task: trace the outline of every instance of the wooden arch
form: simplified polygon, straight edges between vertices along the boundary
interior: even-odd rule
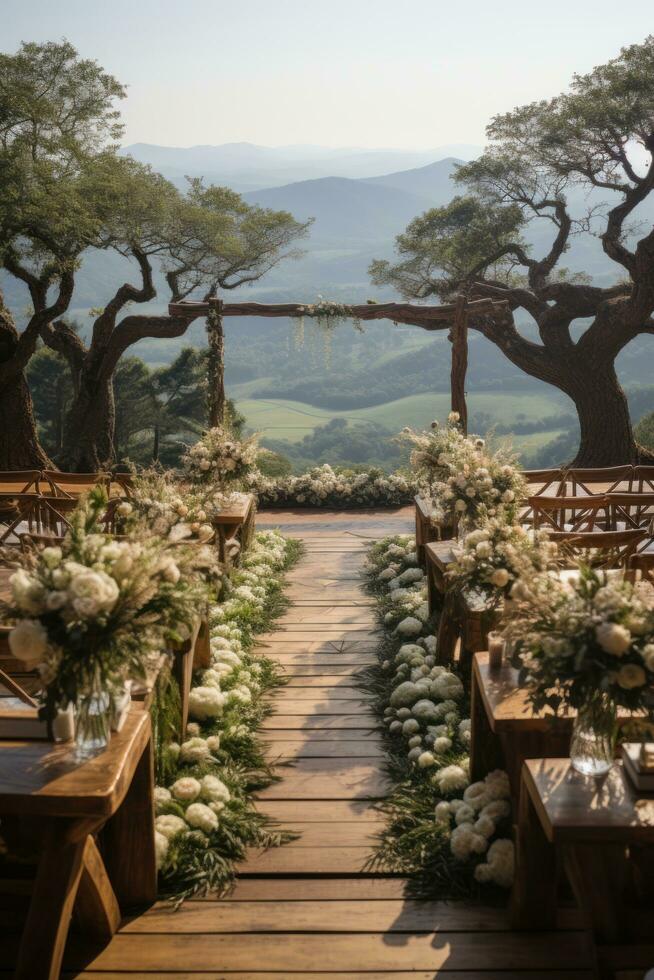
[[[467,409],[465,387],[468,358],[468,331],[470,317],[482,315],[505,316],[508,309],[507,301],[496,301],[487,298],[468,301],[465,296],[459,296],[454,303],[434,306],[424,306],[406,303],[368,303],[349,306],[344,304],[349,316],[362,321],[382,319],[434,330],[450,326],[449,338],[452,344],[451,385],[451,408],[459,414],[463,429],[467,432]],[[170,316],[194,319],[206,316],[210,321],[209,338],[210,364],[210,425],[217,425],[223,420],[225,399],[223,375],[224,345],[223,318],[230,316],[252,316],[298,318],[309,315],[306,304],[297,303],[277,304],[263,304],[254,302],[227,303],[215,296],[203,301],[185,300],[169,304]]]

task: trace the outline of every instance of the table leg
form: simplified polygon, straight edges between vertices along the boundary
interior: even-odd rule
[[[428,593],[428,609],[430,616],[433,615],[442,603],[442,594],[438,589],[435,580],[433,567],[429,561],[426,562],[426,570]]]
[[[481,694],[477,674],[473,670],[471,688],[471,732],[470,755],[470,776],[473,781],[482,780],[492,770],[503,767],[501,747],[497,737],[491,728]]]
[[[153,798],[154,778],[152,739],[150,738],[138,764],[130,787],[121,805],[114,816],[110,819],[103,830],[105,866],[122,911],[151,905],[157,898],[157,876],[154,840],[154,802]]]
[[[121,912],[103,862],[93,837],[89,835],[86,839],[83,857],[83,866],[75,906],[75,917],[77,926],[84,937],[104,942],[108,941],[118,929],[121,919]]]
[[[599,846],[595,843],[574,843],[565,847],[563,853],[564,867],[578,903],[596,942],[606,944],[617,944],[630,938],[624,896],[628,866],[625,846],[604,841]]]
[[[554,847],[547,839],[523,778],[521,784],[516,839],[516,866],[514,883],[511,898],[511,919],[513,928],[519,930],[547,931],[556,927],[556,891],[557,879]]]
[[[62,819],[51,819],[45,829],[40,857],[29,910],[22,937],[14,980],[58,980],[72,912],[82,872],[84,854],[87,834],[78,835],[76,822]]]
[[[441,612],[437,637],[436,658],[437,664],[450,666],[453,662],[457,642],[459,635],[459,629],[456,605],[451,593],[446,593]]]

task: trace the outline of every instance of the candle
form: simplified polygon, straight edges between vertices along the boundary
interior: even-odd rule
[[[498,670],[501,668],[505,649],[505,640],[501,633],[492,630],[488,635],[489,666],[491,670]]]

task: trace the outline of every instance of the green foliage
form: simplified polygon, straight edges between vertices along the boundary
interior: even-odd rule
[[[638,442],[643,446],[650,449],[654,449],[654,412],[643,417],[635,428],[635,436]]]
[[[446,300],[462,281],[472,278],[481,271],[492,267],[493,278],[509,282],[514,263],[507,260],[507,245],[512,242],[523,244],[520,233],[525,220],[518,205],[504,206],[498,203],[486,202],[472,196],[458,196],[446,205],[428,211],[411,222],[404,233],[396,238],[396,249],[401,261],[394,265],[385,260],[373,262],[369,270],[372,281],[377,285],[393,285],[404,296],[410,298],[424,298],[435,294]]]
[[[372,423],[365,425],[349,425],[344,418],[334,418],[325,425],[318,427],[299,442],[267,439],[266,446],[291,460],[297,473],[311,466],[322,463],[338,466],[357,467],[381,465],[392,470],[406,463],[406,454],[394,440],[392,433],[382,426]]]

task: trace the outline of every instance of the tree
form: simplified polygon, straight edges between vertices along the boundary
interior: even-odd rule
[[[601,466],[652,459],[634,440],[626,398],[617,378],[614,361],[622,349],[639,335],[654,333],[654,230],[650,219],[640,230],[633,223],[644,216],[641,206],[654,189],[654,37],[643,43],[623,49],[617,58],[583,76],[574,76],[569,92],[495,117],[486,130],[491,146],[478,160],[458,167],[455,179],[468,193],[416,219],[397,240],[399,263],[374,262],[370,272],[375,283],[394,284],[406,297],[452,296],[459,291],[470,297],[489,297],[507,300],[506,317],[477,317],[468,324],[496,345],[516,365],[529,374],[561,389],[574,401],[579,415],[581,436],[576,465]],[[603,289],[569,273],[560,265],[575,233],[599,236],[605,255],[616,264],[616,283]],[[535,257],[524,234],[529,224],[551,228],[549,244]],[[513,313],[521,309],[535,320],[539,341],[528,340],[517,330]],[[582,191],[591,201],[584,214],[575,215],[569,201]],[[570,331],[576,321],[590,321],[575,341]],[[432,324],[427,329],[441,329],[444,324]]]
[[[257,279],[285,257],[295,254],[286,247],[308,227],[295,221],[290,214],[247,205],[239,196],[224,188],[204,188],[200,181],[191,181],[188,193],[183,195],[167,180],[132,159],[104,155],[97,163],[90,183],[90,198],[101,187],[102,207],[106,213],[100,232],[101,247],[115,250],[136,264],[141,284],[122,283],[104,308],[97,311],[88,343],[60,322],[42,330],[44,342],[67,357],[75,378],[76,394],[68,419],[64,465],[71,469],[93,470],[110,462],[115,456],[114,436],[115,424],[112,378],[122,355],[133,345],[144,338],[173,338],[183,335],[194,317],[125,313],[127,306],[151,301],[157,296],[155,262],[164,276],[171,302],[181,300],[199,289],[212,296],[218,288],[231,289]]]
[[[98,216],[88,207],[82,175],[88,158],[120,134],[114,102],[125,94],[120,84],[92,61],[80,59],[71,44],[66,43],[24,44],[16,55],[0,55],[0,262],[6,271],[26,287],[32,307],[25,327],[20,333],[4,305],[0,302],[0,414],[4,422],[0,446],[0,468],[41,467],[50,462],[39,444],[25,371],[42,332],[68,309],[74,287],[74,269],[80,254],[95,237]]]

